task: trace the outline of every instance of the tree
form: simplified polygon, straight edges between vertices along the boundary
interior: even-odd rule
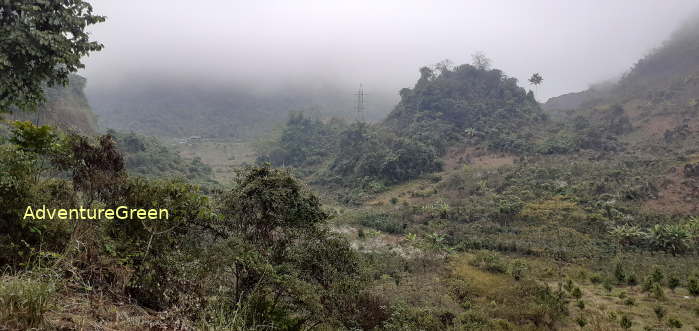
[[[50,149],[56,140],[57,137],[52,128],[48,126],[35,126],[30,122],[17,121],[12,123],[12,129],[13,135],[9,141],[18,146],[18,148],[25,152],[39,154],[44,154]]]
[[[473,54],[472,55],[472,65],[481,70],[489,70],[491,66],[491,61],[483,52],[479,51]]]
[[[538,73],[534,73],[530,78],[529,80],[530,84],[534,85],[536,89],[537,88],[538,90],[538,86],[543,82],[543,77]],[[538,94],[538,91],[537,92]]]
[[[536,86],[540,85],[543,81],[543,80],[542,76],[538,73],[534,73],[529,80],[530,83]]]
[[[23,1],[4,1],[0,3],[0,113],[18,109],[26,111],[34,110],[44,99],[43,89],[45,85],[67,85],[69,74],[85,66],[81,62],[82,57],[92,52],[101,50],[103,45],[90,39],[85,27],[104,21],[106,17],[94,15],[90,4],[81,0],[27,0]]]

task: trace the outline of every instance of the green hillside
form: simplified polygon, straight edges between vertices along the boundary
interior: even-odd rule
[[[48,101],[40,112],[16,114],[0,132],[0,330],[376,330],[381,331],[542,330],[699,330],[699,17],[693,18],[660,47],[641,59],[617,82],[557,97],[542,105],[514,79],[476,55],[473,64],[450,66],[448,61],[421,69],[415,86],[399,91],[400,100],[384,120],[366,122],[332,116],[340,107],[327,112],[306,109],[309,91],[260,98],[245,88],[233,90],[178,81],[156,87],[135,82],[127,92],[101,91],[100,112],[118,129],[99,134],[83,93],[85,80],[74,75],[68,88],[46,89]],[[0,17],[21,21],[28,15],[48,24],[4,25],[7,31],[45,29],[42,33],[71,45],[54,22],[77,22],[77,33],[99,18],[78,18],[74,10],[46,10],[43,6],[90,8],[84,1],[10,3],[20,9],[0,10]],[[178,137],[203,133],[201,138],[160,140],[150,135]],[[20,65],[11,71],[37,85]],[[21,93],[2,97],[9,103],[23,101]],[[39,60],[26,54],[14,58],[31,64]],[[342,99],[331,93],[321,99],[329,104]],[[44,71],[61,70],[62,66],[46,66]],[[7,84],[0,91],[13,91]]]

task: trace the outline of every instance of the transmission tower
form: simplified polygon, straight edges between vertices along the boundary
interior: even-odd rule
[[[364,102],[364,97],[368,94],[365,94],[363,88],[362,84],[360,84],[359,91],[355,94],[353,94],[357,97],[356,104],[356,120],[359,122],[363,122],[365,121],[364,114],[365,109]]]

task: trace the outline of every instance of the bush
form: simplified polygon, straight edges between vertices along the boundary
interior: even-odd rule
[[[654,308],[654,312],[658,320],[662,320],[665,316],[667,312],[665,308],[661,306],[657,306],[655,307]]]
[[[669,327],[674,328],[680,329],[683,327],[683,323],[679,320],[674,318],[669,318],[667,324]]]
[[[696,277],[692,277],[688,279],[687,284],[687,288],[691,296],[699,296],[699,281]]]
[[[680,286],[680,280],[679,278],[675,276],[671,276],[668,280],[668,287],[674,292],[676,288]]]
[[[579,328],[584,328],[588,323],[586,319],[582,316],[580,316],[575,319],[576,323],[581,327]]]
[[[637,278],[635,274],[629,274],[626,280],[627,284],[631,286],[634,286],[638,284],[638,282]]]
[[[633,323],[631,319],[628,315],[623,315],[619,323],[620,323],[620,326],[624,329],[629,329],[632,327]]]
[[[476,256],[471,260],[470,264],[483,270],[495,273],[506,273],[508,269],[507,263],[503,259],[500,255],[494,252],[486,251],[481,251],[476,254]]]
[[[29,205],[35,210],[43,205],[57,204],[62,208],[69,208],[75,205],[75,193],[67,181],[55,179],[42,181],[40,177],[41,171],[39,164],[43,162],[38,155],[28,152],[24,152],[11,145],[0,145],[0,265],[19,266],[25,264],[39,247],[44,251],[59,251],[63,249],[69,235],[67,221],[61,220],[54,220],[50,221],[23,217]]]
[[[621,262],[618,262],[615,266],[614,275],[616,279],[619,283],[621,283],[625,282],[626,278],[626,274],[624,270],[623,266]]]
[[[405,225],[393,219],[390,215],[381,213],[382,214],[365,213],[360,220],[360,225],[371,228],[388,233],[393,234],[400,234],[404,233]]]

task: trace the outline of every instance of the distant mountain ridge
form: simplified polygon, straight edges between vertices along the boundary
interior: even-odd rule
[[[302,111],[309,115],[326,118],[333,116],[351,119],[355,116],[353,90],[329,86],[316,88],[294,87],[280,88],[275,92],[257,92],[252,88],[244,86],[227,86],[210,83],[198,83],[186,80],[176,81],[151,80],[145,78],[137,80],[132,84],[89,91],[89,99],[100,118],[100,126],[125,131],[132,131],[148,135],[171,137],[201,136],[205,138],[251,138],[262,132],[267,132],[287,120],[291,111]],[[373,93],[369,103],[370,110],[367,114],[370,120],[379,120],[389,111],[392,100],[379,93]]]

